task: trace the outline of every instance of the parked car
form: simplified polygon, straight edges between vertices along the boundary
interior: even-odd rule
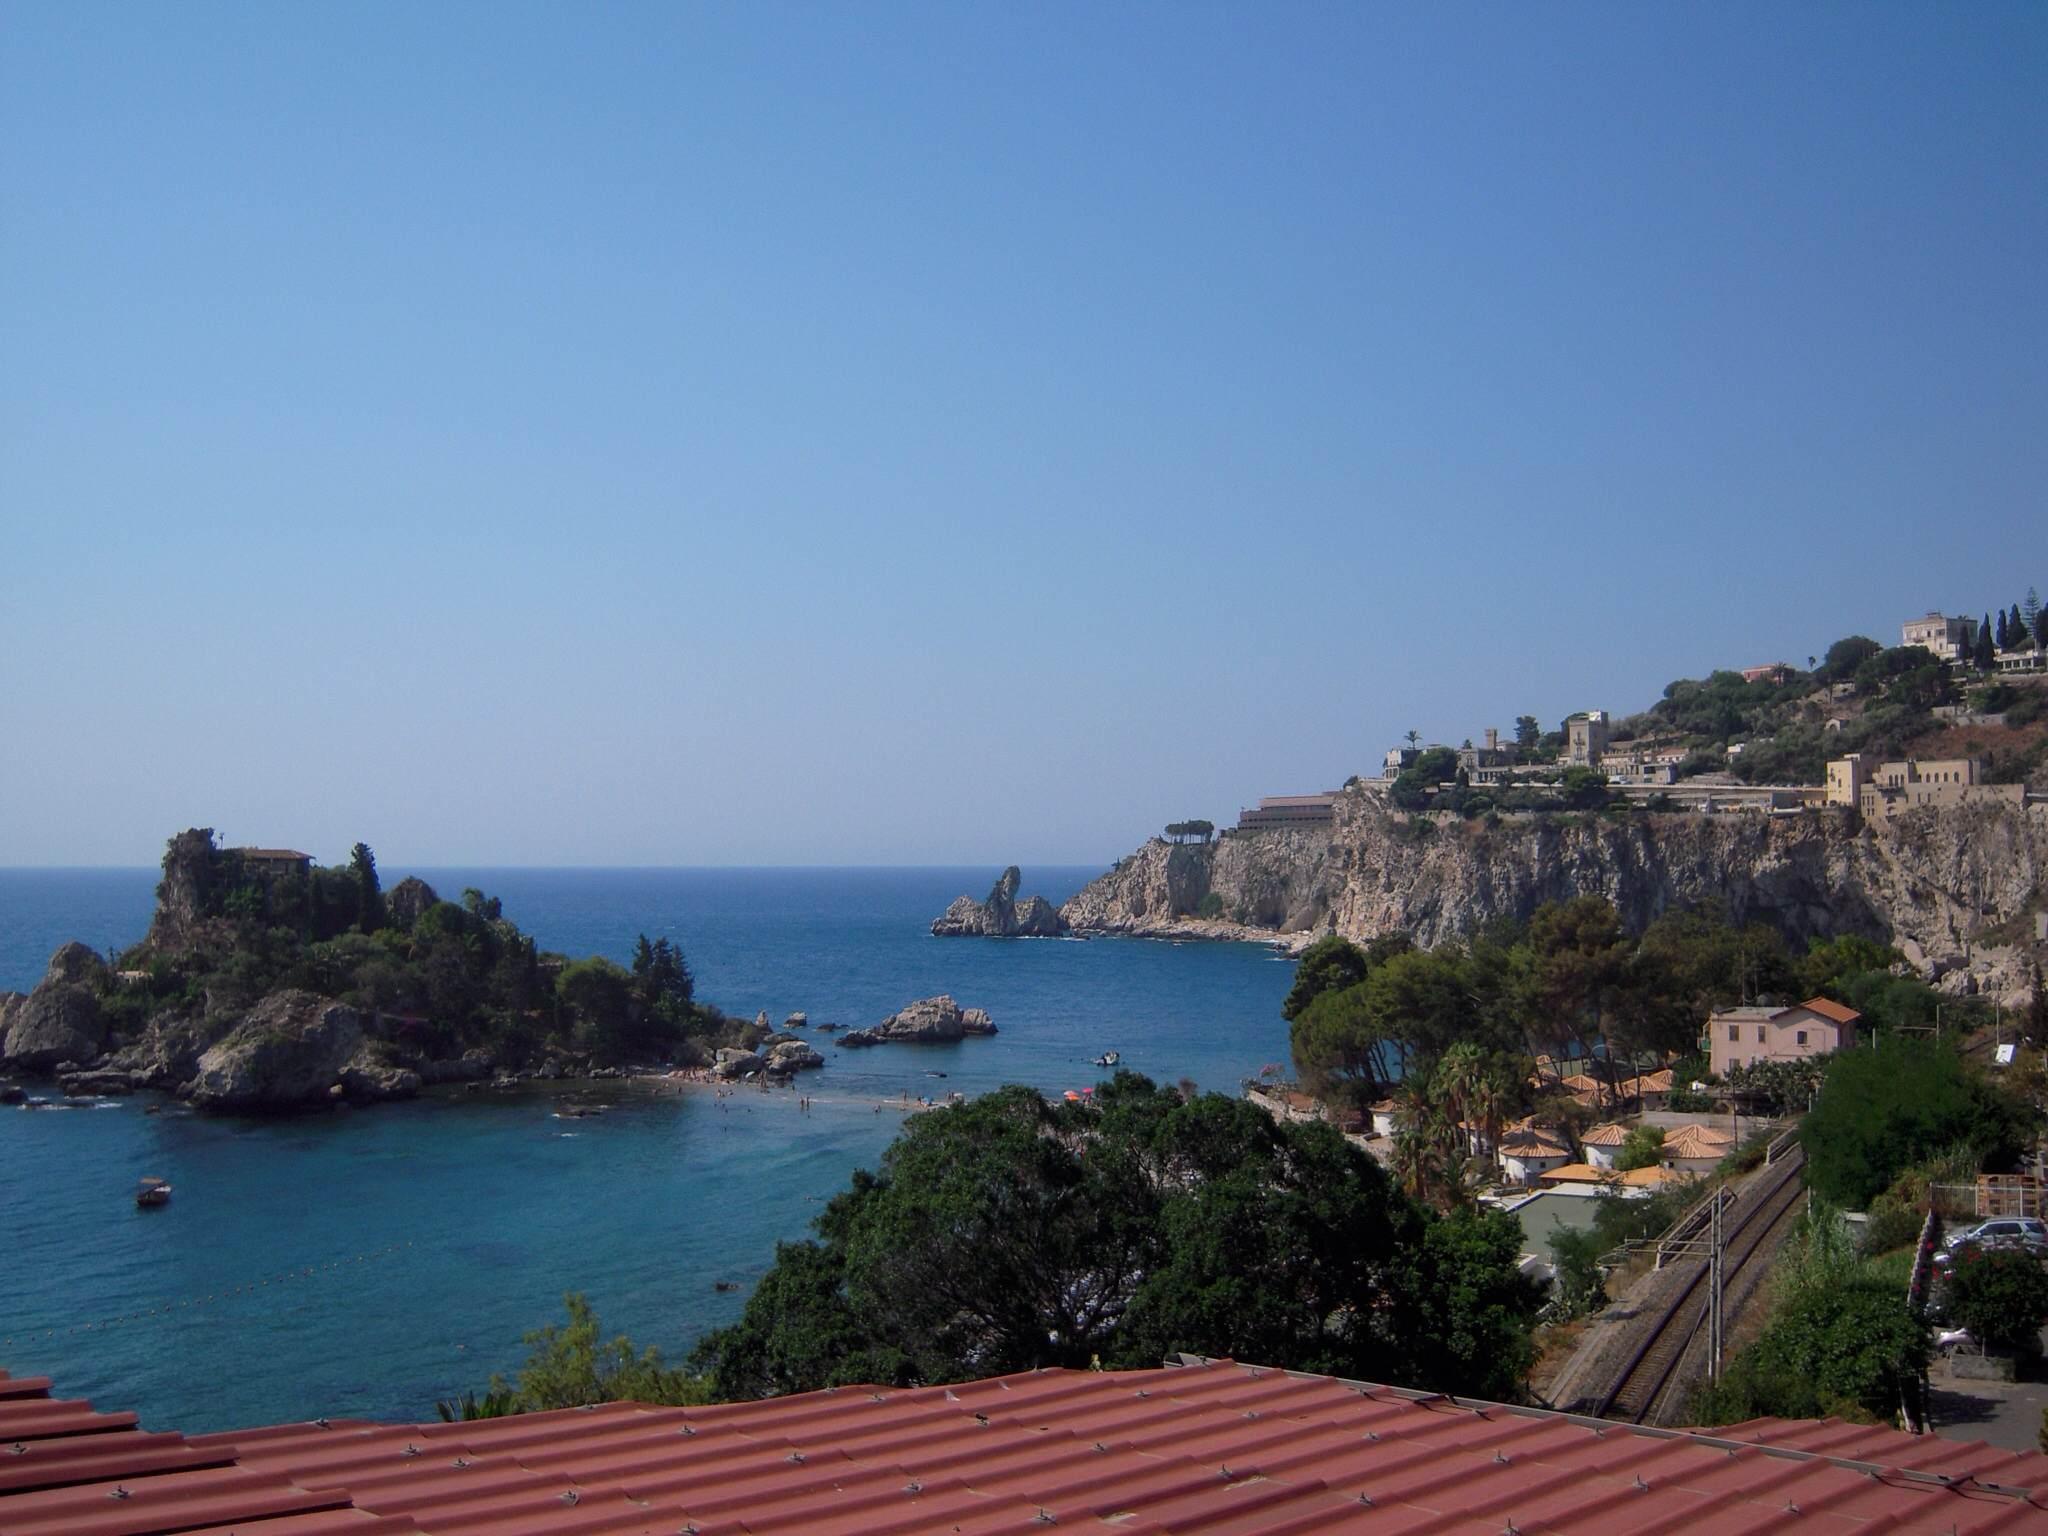
[[[1971,1225],[1956,1228],[1944,1237],[1942,1246],[1951,1251],[1971,1242],[1981,1243],[1998,1239],[2019,1239],[2048,1247],[2048,1221],[2029,1217],[1990,1218]]]
[[[1948,1237],[1933,1258],[1937,1271],[1950,1268],[1967,1253],[2009,1251],[2025,1253],[2038,1260],[2048,1261],[2048,1224],[2036,1218],[1998,1218],[1961,1229]]]

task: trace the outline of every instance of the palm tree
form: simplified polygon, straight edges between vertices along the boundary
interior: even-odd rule
[[[1419,732],[1411,728],[1405,735],[1405,739],[1411,748],[1413,748],[1418,745],[1420,738]]]
[[[1448,1049],[1438,1063],[1431,1081],[1433,1095],[1455,1127],[1462,1127],[1471,1119],[1473,1107],[1480,1085],[1487,1076],[1489,1063],[1483,1049],[1471,1041],[1461,1041]]]
[[[1480,1126],[1483,1152],[1490,1157],[1498,1145],[1501,1129],[1515,1103],[1500,1062],[1494,1062],[1480,1079],[1473,1092],[1470,1104],[1470,1113]]]

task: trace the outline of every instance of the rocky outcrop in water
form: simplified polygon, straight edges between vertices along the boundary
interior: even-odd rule
[[[1330,828],[1232,834],[1207,847],[1153,840],[1078,893],[1061,911],[1075,932],[1196,935],[1203,910],[1260,938],[1334,930],[1359,941],[1404,932],[1425,946],[1468,935],[1496,919],[1526,919],[1541,903],[1602,895],[1637,930],[1671,908],[1723,906],[1735,922],[1767,921],[1797,943],[1846,931],[1890,938],[1915,958],[1958,953],[1983,929],[2022,914],[2048,894],[2048,806],[1931,808],[1868,824],[1845,810],[1821,809],[1788,816],[1668,814],[1508,817],[1496,823],[1394,815],[1370,788],[1346,791]]]
[[[857,1047],[895,1043],[941,1043],[959,1040],[970,1035],[994,1035],[997,1030],[986,1010],[964,1009],[948,994],[912,1003],[874,1027],[846,1032],[839,1039],[841,1046]]]
[[[0,1063],[27,1073],[48,1073],[67,1063],[83,1066],[98,1057],[106,1046],[107,1028],[94,985],[104,983],[106,966],[90,948],[75,941],[61,946],[53,955],[43,979],[28,995],[10,994],[0,1000]]]
[[[1011,865],[1002,873],[985,901],[977,902],[965,894],[955,900],[941,917],[931,924],[931,932],[937,936],[1025,937],[1055,937],[1065,932],[1067,926],[1058,910],[1037,895],[1017,901],[1016,894],[1022,880],[1019,868]]]
[[[825,1059],[816,1049],[803,1041],[788,1040],[776,1043],[768,1052],[765,1069],[772,1075],[786,1075],[801,1070],[821,1068],[825,1065]]]
[[[277,1111],[326,1101],[346,1070],[354,1066],[365,1042],[361,1019],[355,1010],[308,992],[288,989],[265,996],[239,1025],[201,1056],[195,1077],[183,1092],[200,1108],[225,1111]]]

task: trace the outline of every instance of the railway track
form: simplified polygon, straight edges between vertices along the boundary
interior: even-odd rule
[[[1710,1302],[1707,1259],[1699,1256],[1668,1267],[1680,1270],[1680,1278],[1591,1410],[1597,1416],[1648,1424],[1682,1380],[1682,1367],[1695,1342],[1705,1335]],[[1794,1145],[1745,1185],[1723,1212],[1723,1290],[1730,1289],[1760,1255],[1766,1264],[1779,1236],[1800,1206],[1804,1154]]]

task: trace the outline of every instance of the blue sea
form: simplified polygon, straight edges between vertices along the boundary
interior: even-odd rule
[[[387,885],[416,872],[449,897],[474,884],[549,950],[627,960],[638,933],[681,943],[704,998],[731,1012],[870,1025],[910,1000],[944,991],[992,1013],[1000,1033],[945,1046],[842,1051],[813,1029],[828,1066],[801,1079],[816,1106],[801,1114],[793,1092],[663,1096],[610,1084],[601,1118],[559,1119],[553,1093],[460,1095],[275,1121],[205,1118],[135,1097],[69,1110],[0,1110],[0,1368],[55,1376],[59,1392],[139,1411],[146,1426],[209,1431],[319,1415],[411,1419],[524,1360],[523,1333],[560,1318],[564,1291],[586,1292],[606,1328],[679,1359],[703,1331],[734,1319],[780,1240],[795,1239],[856,1166],[874,1166],[904,1113],[877,1101],[1025,1083],[1053,1094],[1100,1078],[1090,1059],[1111,1048],[1148,1076],[1229,1092],[1287,1051],[1279,1009],[1294,967],[1260,946],[1119,940],[938,940],[927,926],[955,895],[986,893],[995,869],[383,870]],[[56,945],[76,937],[104,951],[141,938],[153,905],[154,870],[0,870],[0,990],[32,987]],[[1024,889],[1060,902],[1099,870],[1027,869]],[[171,1206],[139,1212],[131,1190],[145,1173],[173,1181]]]

